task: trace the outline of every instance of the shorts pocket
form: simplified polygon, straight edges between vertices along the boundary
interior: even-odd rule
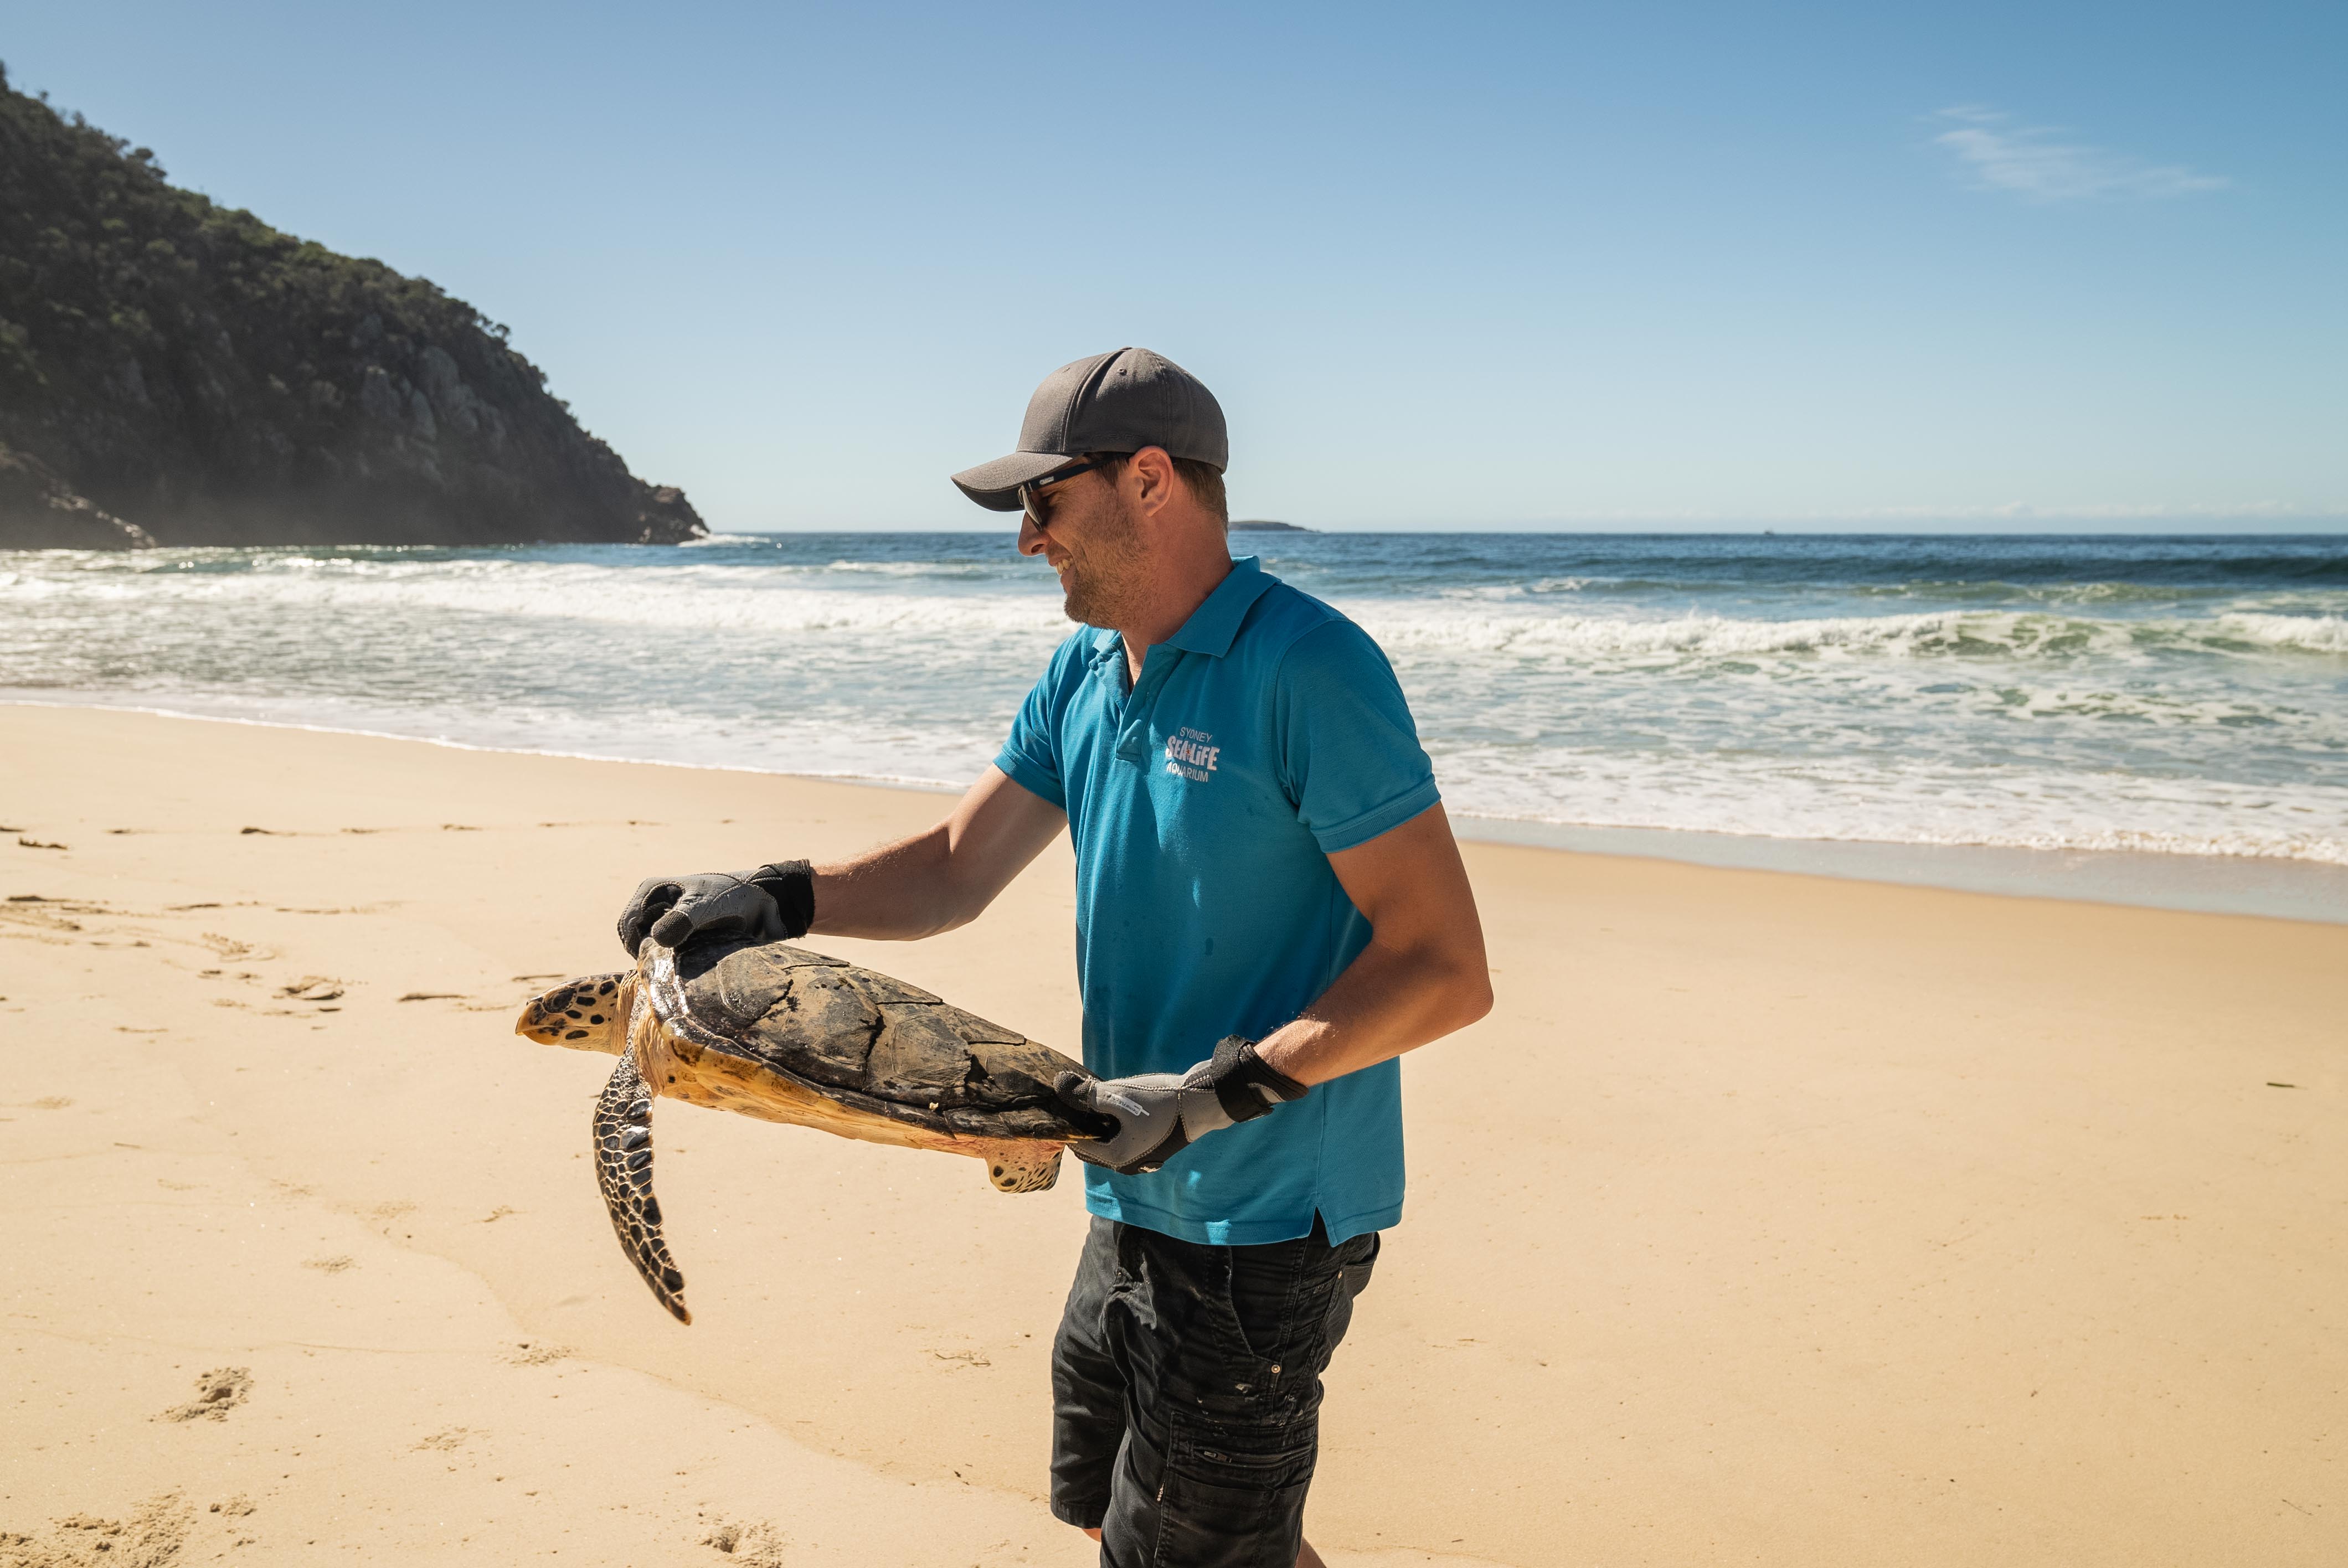
[[[1348,1297],[1357,1297],[1367,1287],[1382,1246],[1382,1234],[1373,1231],[1349,1241],[1340,1251],[1347,1255],[1340,1266],[1340,1274]]]
[[[1235,1286],[1231,1248],[1200,1249],[1181,1282],[1189,1320],[1180,1354],[1183,1379],[1200,1412],[1220,1421],[1244,1421],[1260,1417],[1278,1396],[1284,1368],[1275,1357],[1282,1346],[1256,1346],[1242,1322],[1234,1296]]]
[[[1152,1562],[1167,1568],[1221,1568],[1261,1563],[1286,1568],[1296,1560],[1304,1502],[1317,1460],[1317,1419],[1276,1426],[1237,1426],[1179,1420],[1172,1430],[1157,1501],[1159,1523]]]

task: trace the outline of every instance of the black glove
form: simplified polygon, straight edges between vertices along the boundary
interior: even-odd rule
[[[677,949],[696,937],[741,937],[762,940],[789,940],[805,934],[813,919],[813,872],[808,861],[772,864],[744,872],[648,878],[638,886],[617,920],[620,939],[633,957],[647,935],[667,947]]]
[[[1267,1113],[1280,1104],[1303,1097],[1308,1089],[1265,1064],[1251,1040],[1233,1035],[1219,1042],[1212,1056],[1183,1074],[1156,1073],[1098,1081],[1071,1071],[1058,1074],[1054,1088],[1062,1099],[1086,1111],[1117,1119],[1119,1130],[1109,1139],[1068,1144],[1080,1159],[1128,1175],[1159,1170],[1170,1157],[1208,1133]]]

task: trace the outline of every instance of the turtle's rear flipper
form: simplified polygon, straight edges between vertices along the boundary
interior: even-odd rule
[[[1037,1192],[1051,1188],[1058,1174],[1063,1144],[1040,1143],[1001,1149],[989,1162],[991,1183],[999,1190],[1010,1193]]]
[[[598,1180],[621,1246],[664,1307],[684,1324],[692,1319],[681,1296],[685,1284],[662,1235],[660,1210],[652,1191],[651,1095],[630,1055],[623,1054],[596,1103],[592,1126]]]

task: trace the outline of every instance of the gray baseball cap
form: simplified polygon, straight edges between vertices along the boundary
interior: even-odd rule
[[[1160,446],[1172,456],[1203,462],[1220,471],[1229,464],[1227,429],[1220,406],[1202,383],[1175,364],[1147,349],[1128,347],[1071,363],[1047,375],[1030,399],[1014,453],[952,476],[953,481],[969,498],[986,508],[1007,512],[1021,509],[1016,489],[1088,452],[1133,452],[1146,446]]]

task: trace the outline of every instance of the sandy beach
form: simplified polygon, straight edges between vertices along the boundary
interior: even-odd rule
[[[1077,1184],[1006,1198],[972,1165],[677,1106],[659,1112],[660,1190],[697,1320],[671,1323],[621,1258],[585,1161],[588,1106],[610,1063],[516,1039],[517,1008],[554,979],[619,967],[611,917],[640,876],[845,852],[934,818],[938,794],[96,711],[0,706],[0,1158],[5,1164],[0,1564],[514,1561],[600,1563],[1082,1564],[1093,1550],[1044,1509],[1047,1344],[1084,1225]],[[1406,1064],[1412,1193],[1333,1373],[1308,1532],[1335,1564],[2333,1563],[2348,1560],[2348,927],[2014,898],[1471,844],[1498,1003],[1489,1020]],[[1076,1038],[1069,859],[1063,841],[973,927],[916,945],[817,941],[1066,1050]]]

